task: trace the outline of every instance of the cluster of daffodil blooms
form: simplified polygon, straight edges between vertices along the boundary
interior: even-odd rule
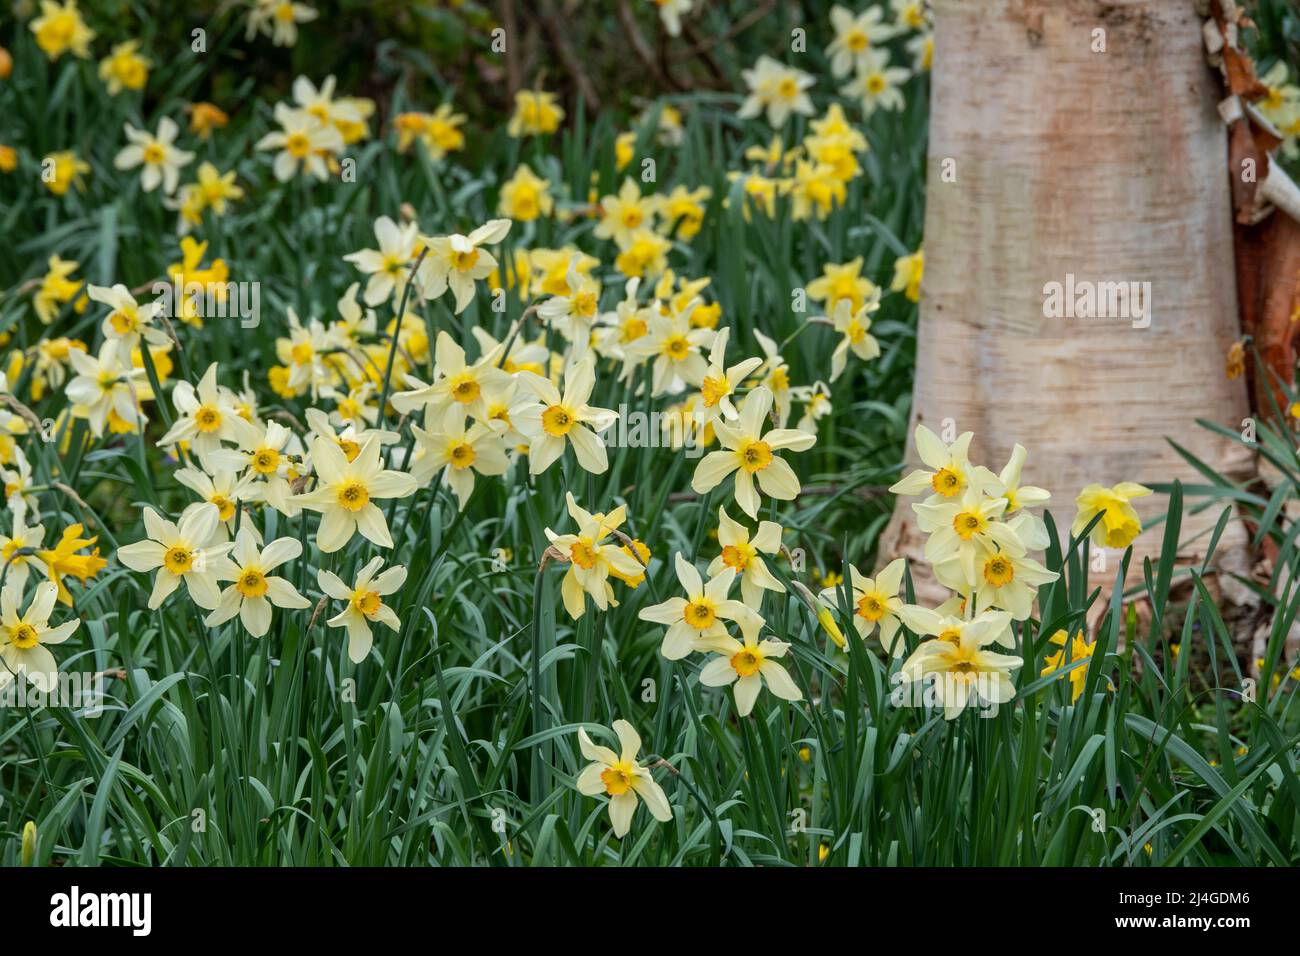
[[[661,189],[634,164],[636,135],[629,130],[614,143],[618,185],[602,196],[595,180],[573,195],[555,160],[539,149],[499,178],[495,217],[461,233],[435,234],[409,204],[385,210],[373,222],[374,243],[341,251],[334,266],[350,284],[330,309],[277,314],[274,358],[260,371],[206,361],[190,369],[189,336],[205,324],[197,301],[166,302],[125,283],[86,284],[78,261],[52,256],[28,290],[41,323],[87,314],[93,337],[49,337],[10,355],[5,369],[35,402],[60,392],[67,399],[55,422],[60,447],[143,433],[152,421],[188,500],[175,514],[144,508],[144,536],[116,549],[119,563],[149,578],[148,608],[190,602],[208,627],[230,625],[262,638],[284,614],[309,620],[313,603],[346,638],[349,658],[360,664],[372,650],[376,627],[400,628],[391,600],[407,579],[392,529],[393,503],[428,488],[466,508],[479,482],[529,483],[565,458],[592,475],[608,471],[607,435],[620,414],[594,397],[623,391],[662,413],[663,443],[680,450],[693,435],[703,452],[690,481],[695,495],[717,490],[716,554],[672,556],[680,591],[639,614],[665,628],[660,653],[671,661],[699,655],[701,684],[731,690],[737,717],[749,719],[765,688],[784,702],[803,699],[765,602],[787,590],[770,565],[783,553],[779,504],[802,493],[792,462],[816,443],[820,423],[832,412],[830,384],[882,354],[871,324],[886,292],[862,274],[864,258],[824,263],[805,289],[815,307],[802,326],[833,329],[821,379],[793,382],[786,341],[731,326],[707,276],[690,272],[691,247],[721,202],[708,185],[679,181]],[[862,175],[867,139],[834,93],[870,112],[900,108],[907,71],[891,66],[890,44],[905,37],[916,71],[929,69],[929,31],[923,4],[892,0],[890,13],[833,11],[826,55],[837,83],[819,116],[812,107],[810,75],[764,56],[748,71],[739,120],[763,116],[777,136],[743,153],[744,214],[776,215],[777,197],[788,197],[793,219],[827,218]],[[112,165],[175,217],[181,253],[162,275],[223,294],[232,271],[195,237],[248,195],[285,182],[338,179],[350,146],[369,138],[375,103],[299,75],[288,100],[273,106],[274,130],[253,141],[262,182],[199,157],[230,119],[215,103],[191,102],[180,111],[125,125]],[[67,637],[76,623],[50,629],[46,582],[69,604],[66,579],[89,580],[105,565],[80,525],[72,525],[46,550],[26,443],[40,422],[0,407],[0,469],[12,513],[3,616],[10,637],[0,650],[32,675],[55,673],[52,656],[20,653]],[[571,619],[610,609],[645,580],[654,545],[624,534],[627,506],[565,495],[570,527],[548,528],[545,561],[564,565],[561,601]],[[619,753],[579,738],[591,765],[576,781],[581,792],[608,795],[616,835],[627,832],[638,799],[661,821],[671,813],[630,725],[618,721]],[[466,116],[445,102],[392,117],[390,148],[444,162],[464,149]],[[89,57],[95,39],[72,1],[45,0],[31,28],[47,57]],[[336,555],[360,536],[363,565],[349,581],[322,566],[308,584],[285,567],[308,559],[301,540],[272,530],[313,514],[307,529],[319,555]],[[316,13],[303,3],[246,0],[247,30],[290,46]],[[112,97],[146,89],[154,62],[141,41],[108,48],[98,74]],[[517,91],[508,136],[549,137],[566,118],[556,95],[537,86]],[[430,320],[432,301],[463,317],[481,295],[497,313],[503,290],[518,297],[523,314],[495,335],[478,322]],[[49,157],[54,174],[40,181],[57,197],[81,189],[92,168],[69,149]],[[690,107],[676,101],[654,105],[656,143],[671,149],[684,143]],[[921,251],[897,257],[891,291],[917,302],[924,264]],[[656,5],[666,31],[675,36],[697,5],[677,0]],[[551,246],[529,224],[543,219],[583,227]],[[266,407],[262,381],[278,399],[301,401],[302,414]],[[787,119],[809,116],[807,135],[788,143]],[[940,561],[954,580],[965,565]]]
[[[742,180],[745,193],[771,216],[778,196],[790,196],[792,216],[797,220],[826,217],[847,198],[846,184],[863,172],[856,156],[868,148],[867,142],[848,121],[840,105],[833,102],[824,115],[809,122],[810,131],[799,146],[785,147],[780,133],[792,115],[814,117],[815,110],[808,91],[816,84],[813,75],[764,55],[742,77],[750,90],[740,109],[740,117],[763,116],[778,133],[767,147],[752,147],[744,156],[752,165],[748,173],[732,173],[730,178]],[[825,51],[834,78],[853,77],[839,88],[840,95],[857,103],[864,118],[879,110],[901,111],[906,103],[900,87],[915,73],[930,70],[933,45],[928,12],[923,0],[891,0],[892,23],[886,20],[882,7],[870,6],[857,15],[841,5],[831,9],[830,20],[834,36]],[[905,45],[912,58],[912,69],[894,66],[888,43],[902,36],[910,36]]]
[[[31,465],[20,441],[31,438],[36,429],[29,428],[24,416],[0,407],[0,478],[4,486],[5,505],[11,519],[9,534],[0,533],[0,690],[22,677],[46,692],[53,689],[58,667],[49,647],[66,641],[80,625],[76,617],[52,627],[49,620],[57,601],[71,608],[74,600],[68,584],[74,579],[84,586],[108,565],[96,546],[97,536],[84,537],[84,524],[72,523],[51,535],[43,524],[36,493],[44,489],[34,482]],[[8,378],[0,372],[0,394],[9,394]]]

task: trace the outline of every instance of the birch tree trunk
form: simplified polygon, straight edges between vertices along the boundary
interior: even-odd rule
[[[1078,491],[1089,482],[1205,482],[1165,441],[1169,437],[1223,473],[1248,474],[1250,454],[1194,423],[1200,417],[1239,430],[1248,412],[1244,380],[1225,377],[1225,355],[1239,335],[1225,128],[1216,112],[1219,82],[1204,61],[1200,16],[1188,0],[937,0],[925,240],[926,268],[921,305],[913,417],[939,433],[945,420],[976,434],[971,458],[999,471],[1017,441],[1029,448],[1024,481],[1050,489],[1056,526],[1067,535]],[[1149,327],[1121,318],[1046,317],[1046,284],[1150,282]],[[882,561],[892,553],[919,555],[921,540],[908,499],[902,499],[882,543]],[[1183,553],[1202,553],[1218,510],[1184,515]],[[1137,538],[1135,568],[1140,581],[1141,557],[1159,550],[1161,530]],[[1164,510],[1163,495],[1136,502],[1144,521]],[[1239,549],[1243,536],[1236,523],[1217,550]],[[1113,583],[1115,563],[1093,583]],[[909,435],[908,463],[917,461]]]

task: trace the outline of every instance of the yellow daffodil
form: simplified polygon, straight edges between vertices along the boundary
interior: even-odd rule
[[[776,500],[793,500],[799,495],[800,484],[792,469],[776,452],[785,449],[796,452],[804,451],[816,444],[816,437],[795,429],[764,429],[773,401],[772,391],[761,385],[748,394],[740,410],[739,419],[734,425],[720,420],[714,423],[715,432],[724,450],[711,452],[702,458],[693,476],[692,488],[701,495],[715,487],[731,474],[735,473],[735,497],[742,510],[752,518],[757,518],[760,501],[759,491]]]
[[[1040,676],[1047,676],[1063,669],[1070,664],[1080,661],[1090,662],[1071,670],[1066,674],[1061,674],[1058,680],[1068,676],[1071,686],[1071,703],[1075,703],[1083,693],[1091,660],[1095,647],[1095,642],[1087,642],[1082,631],[1077,632],[1071,640],[1066,630],[1062,629],[1055,632],[1049,639],[1049,643],[1062,648],[1046,657]]]
[[[594,744],[582,727],[577,731],[582,756],[592,762],[578,775],[575,786],[585,796],[608,795],[610,819],[615,837],[621,838],[628,833],[640,798],[657,821],[666,822],[672,819],[672,811],[665,794],[648,769],[637,762],[641,739],[628,721],[617,720],[612,723],[622,751],[617,754],[608,748]]]
[[[507,126],[507,134],[515,139],[528,135],[547,134],[555,132],[564,116],[564,110],[557,105],[555,95],[539,89],[517,91],[515,98],[515,111]]]
[[[553,200],[550,194],[550,181],[536,176],[527,163],[522,163],[511,178],[502,184],[498,206],[498,214],[513,220],[527,222],[552,214]]]
[[[725,621],[735,622],[746,636],[756,636],[764,622],[763,618],[744,602],[729,598],[730,589],[737,575],[735,567],[725,567],[705,582],[694,565],[679,552],[674,558],[678,580],[687,597],[673,597],[659,604],[642,609],[637,616],[642,620],[668,625],[659,652],[668,660],[679,660],[696,651],[707,650],[709,641],[727,637]]]
[[[362,662],[368,655],[373,645],[372,623],[382,624],[394,632],[400,631],[401,623],[393,609],[382,599],[400,590],[407,578],[407,569],[403,566],[393,566],[381,572],[383,556],[376,556],[364,566],[358,574],[352,587],[348,587],[337,575],[325,569],[319,570],[317,579],[320,588],[328,597],[347,602],[345,609],[327,621],[328,626],[345,628],[348,636],[348,655],[353,664]]]
[[[73,151],[62,151],[49,154],[42,161],[42,180],[49,191],[56,195],[65,195],[70,187],[76,186],[79,191],[83,188],[82,177],[91,171],[90,165],[76,156]]]
[[[125,89],[135,91],[143,89],[147,82],[150,62],[147,58],[140,55],[138,51],[140,44],[138,40],[130,40],[114,46],[109,56],[104,58],[99,65],[99,76],[105,83],[109,94],[115,96]]]
[[[78,628],[80,620],[74,619],[54,627],[49,627],[49,618],[55,603],[57,592],[55,585],[45,582],[38,586],[26,612],[19,614],[18,602],[21,592],[7,587],[0,592],[0,686],[22,677],[41,690],[48,692],[54,690],[58,677],[57,663],[47,647],[65,642]]]
[[[1078,535],[1100,512],[1104,516],[1091,532],[1092,541],[1099,547],[1123,549],[1128,547],[1142,531],[1140,518],[1130,502],[1134,499],[1151,495],[1152,490],[1134,482],[1121,482],[1110,489],[1097,484],[1090,484],[1082,490],[1076,500],[1078,510],[1071,529],[1071,535]]]
[[[123,171],[142,165],[141,186],[146,193],[162,185],[164,194],[169,195],[175,192],[179,182],[180,169],[192,162],[195,154],[175,148],[174,142],[179,130],[177,124],[167,116],[159,121],[157,135],[135,128],[128,123],[124,127],[129,145],[118,152],[114,159],[114,167]]]
[[[750,91],[738,114],[741,119],[751,118],[765,112],[768,123],[775,129],[781,129],[791,114],[812,115],[815,110],[806,91],[815,83],[813,77],[806,72],[784,65],[765,54],[760,56],[753,68],[742,70],[742,76]]]
[[[217,542],[218,510],[216,505],[204,504],[184,517],[178,525],[162,517],[153,508],[145,507],[143,515],[147,539],[118,548],[117,559],[133,571],[145,573],[156,571],[154,585],[148,604],[149,610],[155,610],[184,580],[190,596],[199,607],[210,610],[217,608],[221,597],[217,583],[218,561],[234,544]]]
[[[740,577],[742,601],[749,607],[757,608],[761,602],[763,589],[785,594],[785,586],[769,571],[762,554],[774,556],[780,552],[782,530],[780,525],[772,521],[761,521],[752,537],[746,527],[730,518],[724,507],[720,505],[717,535],[722,551],[709,565],[705,572],[712,578],[728,567]]]
[[[899,558],[891,562],[874,578],[863,576],[854,565],[850,565],[849,599],[853,608],[852,622],[859,636],[865,639],[879,628],[879,638],[887,653],[894,657],[901,656],[906,646],[900,631],[900,613],[904,605],[900,594],[905,568],[905,559]],[[818,598],[827,608],[838,609],[840,597],[838,585],[822,589]]]
[[[355,459],[350,462],[336,443],[317,438],[311,447],[311,458],[317,479],[315,490],[294,497],[295,504],[322,513],[315,541],[322,552],[332,553],[340,549],[357,533],[383,548],[394,546],[383,511],[375,504],[377,500],[406,497],[417,491],[417,482],[407,473],[383,469],[378,438],[371,437],[366,440]]]
[[[606,448],[599,435],[616,421],[617,412],[587,404],[596,383],[591,358],[583,358],[566,372],[563,393],[548,379],[531,372],[519,372],[522,384],[534,393],[538,400],[512,415],[515,427],[529,439],[529,472],[534,475],[541,473],[562,456],[566,446],[572,445],[579,466],[594,474],[602,474],[609,468]]]
[[[237,616],[245,629],[252,637],[263,637],[269,630],[272,619],[272,607],[299,609],[310,606],[311,602],[300,594],[286,578],[268,573],[279,566],[300,556],[303,547],[297,538],[281,537],[260,548],[257,532],[249,525],[240,529],[229,555],[215,559],[217,580],[233,582],[222,591],[218,605],[203,621],[208,627],[215,627]]]
[[[37,44],[51,62],[56,61],[66,52],[71,51],[75,57],[85,59],[90,56],[90,44],[96,35],[86,24],[77,6],[77,0],[66,0],[62,3],[52,0],[40,0],[40,16],[32,20],[30,27]]]

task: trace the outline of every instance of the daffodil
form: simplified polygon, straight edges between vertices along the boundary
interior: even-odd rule
[[[879,290],[873,290],[873,295],[857,312],[852,312],[849,300],[841,300],[836,308],[832,321],[834,329],[842,337],[831,357],[831,382],[835,381],[843,372],[850,352],[863,361],[869,361],[881,355],[879,343],[869,331],[872,324],[870,317],[879,307]]]
[[[864,54],[863,62],[853,80],[841,87],[840,91],[842,96],[858,99],[865,116],[870,116],[878,109],[898,111],[903,109],[906,101],[899,87],[909,79],[910,73],[906,68],[891,66],[889,52],[883,49],[875,49]]]
[[[561,596],[566,610],[575,621],[585,613],[585,595],[589,595],[599,610],[618,605],[608,581],[609,577],[634,578],[644,571],[638,559],[620,547],[617,541],[606,540],[626,521],[626,509],[622,505],[607,513],[590,513],[580,507],[571,493],[566,493],[567,510],[578,527],[575,533],[559,534],[546,527],[545,532],[554,552],[570,564],[561,583]]]
[[[394,408],[404,414],[426,406],[437,414],[454,405],[462,412],[481,419],[488,417],[483,390],[501,388],[509,379],[509,374],[496,367],[500,357],[499,350],[490,351],[473,364],[468,362],[463,348],[446,331],[439,331],[435,344],[435,379],[428,385],[408,374],[405,381],[411,388],[394,394],[391,400]]]
[[[216,532],[216,540],[223,542],[235,531],[239,502],[250,496],[251,475],[238,476],[233,470],[217,468],[211,475],[197,468],[181,468],[174,473],[177,482],[198,494],[200,500],[189,505],[182,515],[207,503],[215,505],[218,509],[219,522]]]
[[[511,227],[510,219],[494,219],[474,230],[467,236],[456,234],[440,237],[420,237],[420,241],[429,247],[430,275],[423,288],[425,298],[437,298],[450,287],[455,299],[455,313],[460,315],[474,298],[477,280],[487,277],[497,266],[497,260],[483,246],[497,244],[505,238]]]
[[[336,79],[332,74],[325,78],[318,89],[306,75],[297,77],[292,86],[292,95],[297,108],[310,114],[323,124],[337,127],[344,127],[364,121],[355,102],[345,98],[334,98]]]
[[[791,644],[771,639],[758,641],[756,635],[746,634],[743,643],[726,634],[701,641],[702,649],[715,654],[700,672],[699,679],[703,686],[716,687],[734,685],[734,697],[738,716],[743,718],[750,714],[764,685],[777,697],[787,701],[798,701],[802,699],[802,693],[778,660],[786,655]]]
[[[899,257],[895,262],[895,273],[891,285],[891,290],[897,292],[902,291],[911,302],[919,302],[920,288],[924,271],[924,253],[922,249],[918,249],[915,253]]]
[[[706,185],[693,190],[684,185],[677,185],[666,195],[659,200],[658,209],[660,220],[659,230],[666,235],[674,234],[679,239],[689,241],[698,235],[703,225],[705,214],[705,205],[712,195],[712,190]]]
[[[73,604],[72,596],[65,583],[66,577],[75,577],[84,585],[107,566],[107,561],[99,555],[99,549],[95,548],[88,554],[79,553],[95,545],[97,537],[81,538],[85,526],[74,524],[65,527],[54,548],[37,550],[37,569],[47,577],[57,590],[58,600],[68,606]]]
[[[114,167],[123,171],[142,165],[141,186],[146,193],[162,185],[164,194],[169,195],[175,192],[179,182],[180,169],[193,161],[195,154],[175,148],[174,142],[179,132],[179,126],[169,117],[163,117],[159,122],[156,135],[144,130],[137,129],[128,123],[124,127],[129,144],[117,153],[114,159]]]
[[[638,763],[637,756],[641,747],[641,738],[626,720],[615,720],[612,727],[619,740],[621,752],[617,754],[608,748],[596,745],[581,727],[578,732],[581,753],[591,763],[578,775],[575,786],[585,796],[608,795],[610,819],[615,837],[622,838],[628,832],[640,798],[657,821],[666,822],[672,819],[672,810],[662,789],[647,768]]]
[[[1102,520],[1092,529],[1091,536],[1096,546],[1119,549],[1127,548],[1142,531],[1140,518],[1130,502],[1135,499],[1153,494],[1150,489],[1133,482],[1122,482],[1110,489],[1097,484],[1090,484],[1082,490],[1076,500],[1078,511],[1071,529],[1071,535],[1079,535],[1098,514],[1103,514]]]
[[[996,549],[980,539],[973,561],[974,575],[969,577],[969,570],[963,567],[959,553],[953,553],[948,559],[936,562],[934,566],[936,577],[944,586],[963,594],[973,594],[977,612],[992,608],[1005,609],[1016,620],[1026,620],[1031,614],[1038,587],[1058,579],[1060,575],[1024,554],[1017,554],[1012,550]]]
[[[475,473],[492,476],[505,474],[509,464],[499,432],[488,424],[475,422],[467,428],[466,414],[461,408],[449,407],[438,413],[428,405],[425,417],[425,427],[413,426],[412,430],[416,443],[416,455],[411,466],[413,477],[422,485],[441,472],[442,481],[451,488],[463,510],[474,487]]]
[[[764,356],[763,362],[755,372],[755,379],[772,393],[777,427],[786,428],[792,407],[793,393],[789,375],[789,367],[784,358],[780,353],[778,344],[755,327],[753,334]]]
[[[918,424],[913,435],[917,453],[926,468],[915,470],[889,488],[890,493],[904,495],[917,495],[928,489],[932,491],[931,499],[951,499],[963,494],[969,488],[991,495],[1002,495],[1002,486],[996,475],[983,466],[971,465],[968,454],[973,432],[962,433],[952,444],[946,444],[926,426]]]
[[[1075,703],[1083,693],[1096,642],[1087,642],[1082,631],[1077,632],[1071,640],[1066,630],[1062,629],[1055,632],[1049,639],[1049,643],[1062,649],[1047,655],[1040,676],[1044,677],[1063,669],[1070,664],[1082,661],[1089,662],[1059,676],[1058,680],[1068,676],[1071,686],[1071,703]]]
[[[191,228],[201,224],[203,213],[208,210],[218,217],[226,213],[229,202],[236,201],[244,197],[244,190],[235,183],[236,173],[233,169],[223,174],[213,163],[205,161],[198,168],[196,182],[182,185],[175,205],[181,212],[179,230],[184,235]]]
[[[341,549],[356,532],[381,547],[392,548],[393,543],[383,511],[375,504],[376,500],[407,497],[417,491],[418,483],[407,473],[383,469],[378,438],[370,437],[362,446],[355,460],[350,461],[336,443],[317,438],[311,446],[311,457],[317,480],[314,490],[291,499],[302,507],[320,512],[321,518],[316,537],[317,545],[323,553],[331,553]]]
[[[208,368],[196,387],[187,382],[178,382],[172,394],[172,400],[177,416],[171,428],[157,441],[163,447],[184,441],[188,443],[201,460],[206,459],[221,446],[221,441],[235,441],[239,436],[241,427],[246,425],[229,399],[218,386],[216,379],[218,365],[214,362]]]
[[[507,134],[515,139],[526,135],[547,134],[556,131],[565,114],[563,109],[557,105],[555,95],[539,89],[517,91],[515,98],[515,111],[507,126]]]
[[[551,296],[537,307],[538,315],[551,327],[559,331],[565,339],[581,348],[585,346],[597,317],[601,292],[600,284],[592,278],[578,272],[572,262],[567,279],[568,285],[567,294]]]
[[[340,151],[344,146],[342,136],[334,126],[324,124],[315,116],[303,110],[295,110],[283,102],[275,106],[274,116],[281,129],[267,134],[257,142],[255,148],[259,150],[278,150],[273,163],[273,173],[278,181],[286,182],[302,171],[323,182],[330,176],[325,156]]]
[[[1050,541],[1043,518],[1031,513],[1029,509],[1041,506],[1050,499],[1050,492],[1037,486],[1021,485],[1021,475],[1027,452],[1023,445],[1016,443],[1007,464],[998,476],[1007,505],[1003,518],[1013,529],[1030,550],[1040,550],[1046,548]]]
[[[337,575],[325,569],[319,570],[317,580],[322,591],[331,598],[348,602],[345,609],[327,621],[328,626],[345,628],[348,636],[348,656],[353,663],[359,663],[367,657],[373,645],[372,623],[382,624],[395,632],[400,630],[401,623],[393,609],[384,602],[383,598],[400,590],[407,578],[407,569],[403,566],[394,566],[380,572],[383,562],[382,556],[375,556],[360,570],[352,587],[348,587]]]
[[[275,46],[292,47],[298,42],[298,25],[316,20],[318,11],[304,3],[291,0],[253,0],[248,14],[246,38],[250,40],[260,32],[269,36]]]
[[[78,628],[80,620],[74,619],[54,627],[49,627],[49,618],[56,600],[57,590],[53,583],[43,582],[38,586],[25,614],[18,613],[19,591],[7,587],[0,591],[0,687],[21,676],[46,693],[54,690],[57,680],[57,663],[47,647],[65,642]]]
[[[54,152],[45,156],[42,162],[42,181],[50,192],[59,196],[65,195],[71,187],[75,186],[79,190],[83,189],[82,177],[91,172],[91,166],[70,150]]]
[[[936,639],[923,641],[902,666],[901,672],[907,681],[929,680],[937,703],[943,708],[945,719],[955,719],[967,706],[985,704],[1000,705],[1014,699],[1015,687],[1010,674],[1024,663],[1020,657],[986,650],[993,643],[1009,643],[1008,615],[998,612],[990,612],[971,621],[944,619],[921,626],[911,617],[904,618],[909,627],[921,633],[937,633]]]
[[[20,508],[13,513],[12,535],[0,534],[0,573],[3,577],[5,587],[11,587],[20,593],[24,590],[31,567],[43,563],[34,554],[42,545],[45,533],[44,527],[39,524],[29,527],[26,522],[26,508]]]
[[[906,40],[905,48],[912,56],[912,70],[918,74],[932,69],[934,40],[933,32],[928,29]]]
[[[879,628],[879,640],[890,656],[899,657],[905,649],[905,642],[900,631],[901,620],[899,615],[904,605],[900,593],[906,562],[900,557],[891,562],[873,578],[862,575],[855,566],[850,565],[849,595],[853,609],[852,621],[859,636],[865,639]],[[827,608],[838,609],[840,592],[838,587],[827,587],[818,594],[821,601]]]
[[[602,216],[594,231],[594,235],[600,238],[612,239],[621,249],[627,249],[641,230],[651,227],[657,207],[654,197],[643,197],[640,189],[632,178],[628,177],[624,181],[617,195],[607,195],[600,200]]]
[[[226,126],[229,120],[229,116],[212,102],[193,102],[187,109],[190,116],[189,128],[191,133],[205,141],[209,140],[214,129],[222,128]]]
[[[809,434],[817,435],[817,422],[833,413],[829,387],[825,382],[818,380],[811,385],[792,388],[792,394],[795,399],[803,403],[804,413],[796,424],[796,428]]]
[[[989,550],[996,548],[1019,558],[1026,553],[1026,546],[1011,526],[1000,520],[1006,508],[1006,499],[1002,497],[988,497],[969,487],[960,497],[914,504],[918,528],[929,535],[924,552],[927,560],[934,564],[956,559],[963,580],[972,584],[977,581],[977,565],[983,549]]]
[[[784,65],[765,54],[760,56],[753,68],[742,70],[742,76],[750,90],[738,114],[741,119],[754,117],[765,111],[767,120],[774,129],[781,129],[791,114],[812,115],[815,111],[806,90],[814,84],[814,78],[806,72]]]
[[[713,424],[722,450],[712,452],[702,458],[694,474],[691,487],[701,495],[715,487],[731,474],[735,473],[735,497],[742,510],[752,518],[757,518],[760,501],[759,488],[765,495],[778,500],[792,500],[799,495],[800,484],[792,469],[776,452],[785,449],[796,452],[804,451],[815,445],[816,437],[795,429],[763,429],[774,400],[771,391],[762,385],[748,394],[740,410],[739,419],[734,425],[719,420]]]
[[[143,420],[137,396],[144,387],[145,371],[126,366],[125,360],[128,356],[118,341],[110,339],[104,342],[97,357],[78,351],[69,352],[69,358],[77,374],[67,383],[66,394],[73,403],[73,414],[88,421],[95,437],[102,435],[110,414],[114,414],[123,421],[138,423]]]
[[[231,543],[221,543],[216,539],[220,513],[216,505],[205,504],[182,517],[179,526],[161,516],[153,508],[145,507],[143,515],[147,538],[117,549],[118,561],[132,570],[144,573],[156,571],[154,585],[147,605],[154,611],[183,581],[196,605],[209,610],[216,608],[220,600],[216,574],[218,559],[232,547]]]
[[[77,0],[66,0],[62,3],[52,0],[40,0],[40,14],[29,25],[37,44],[51,62],[57,61],[64,53],[70,51],[77,57],[84,59],[90,57],[90,44],[96,34],[86,24],[77,6]]]
[[[249,525],[240,529],[229,556],[217,559],[217,580],[233,582],[221,592],[219,604],[203,621],[208,627],[215,627],[237,616],[251,637],[262,637],[268,632],[272,619],[272,607],[299,609],[310,606],[310,601],[301,595],[286,578],[269,573],[277,567],[300,556],[303,547],[297,538],[281,537],[260,548],[255,530]]]
[[[837,5],[830,10],[830,19],[835,37],[825,51],[830,62],[832,74],[836,77],[844,77],[856,70],[860,72],[868,65],[868,55],[875,46],[892,38],[897,32],[893,26],[884,23],[882,11],[879,7],[869,6],[861,13],[856,15],[846,8]]]
[[[613,311],[600,313],[593,331],[594,347],[601,356],[623,362],[622,377],[629,377],[645,357],[628,350],[637,340],[648,334],[650,318],[655,314],[651,308],[640,303],[637,294],[640,283],[640,278],[630,278],[625,284],[624,298],[616,305]]]
[[[709,364],[700,353],[700,349],[711,345],[716,335],[709,329],[693,328],[689,323],[689,310],[683,313],[655,314],[650,317],[647,333],[623,348],[625,356],[637,362],[652,359],[651,394],[657,396],[664,394],[678,394],[688,386],[700,387],[709,369]],[[722,380],[718,380],[713,387],[722,388]]]
[[[411,264],[418,254],[418,223],[412,222],[400,227],[389,216],[381,216],[375,221],[374,232],[380,249],[365,249],[343,256],[344,261],[352,262],[363,274],[370,275],[363,298],[367,305],[376,306],[392,298],[395,307],[399,303],[407,284]]]
[[[717,332],[711,348],[708,366],[700,379],[701,403],[710,422],[720,416],[729,422],[739,419],[739,413],[731,399],[737,387],[763,363],[760,357],[751,357],[729,367],[724,367],[726,346],[729,340],[730,328],[725,328]]]
[[[536,394],[538,401],[512,415],[515,427],[529,439],[529,474],[540,474],[561,457],[567,445],[571,445],[580,466],[591,473],[602,474],[608,469],[608,455],[599,434],[609,428],[617,419],[617,412],[587,404],[596,383],[591,358],[583,358],[566,371],[563,395],[550,380],[531,372],[519,372],[521,383]]]
[[[550,182],[537,176],[526,163],[522,163],[516,170],[513,176],[501,185],[498,211],[501,216],[514,220],[524,222],[532,221],[551,213],[554,203],[550,193]]]
[[[924,30],[929,26],[930,19],[925,0],[890,0],[890,6],[894,14],[895,20],[899,28],[913,30]]]
[[[20,447],[15,446],[14,453],[13,467],[0,468],[0,482],[3,486],[4,499],[9,510],[16,512],[21,509],[35,510],[38,506],[33,493],[33,483],[31,466],[25,454]]]
[[[735,622],[746,636],[757,635],[764,622],[761,616],[743,602],[729,598],[730,589],[737,575],[735,567],[725,567],[706,583],[701,577],[697,569],[678,552],[675,558],[676,574],[687,597],[673,597],[662,603],[642,609],[638,615],[639,619],[668,625],[659,652],[669,660],[682,659],[694,651],[705,650],[709,641],[728,636],[724,621]]]
[[[319,409],[311,408],[305,412],[309,429],[308,442],[321,438],[336,444],[343,452],[349,462],[354,461],[360,453],[361,446],[372,437],[382,446],[392,444],[400,440],[400,434],[394,431],[371,428],[363,423],[353,422],[339,423]],[[297,436],[289,432],[290,443],[297,446]]]
[[[199,456],[202,463],[212,471],[226,470],[239,476],[245,500],[264,502],[289,517],[297,516],[299,509],[294,502],[291,480],[294,476],[294,464],[288,446],[298,441],[291,431],[278,422],[270,421],[263,425],[246,422],[227,404],[223,413],[229,425],[228,437],[235,443],[235,448],[221,447]]]
[[[295,311],[291,307],[287,311],[290,336],[276,340],[276,356],[288,368],[287,387],[294,395],[309,389],[314,396],[323,388],[331,387],[335,383],[336,374],[325,359],[332,346],[328,333],[319,320],[312,318],[304,327]]]
[[[42,279],[32,302],[39,321],[48,326],[56,317],[60,307],[76,298],[74,309],[79,312],[83,311],[88,303],[88,297],[83,294],[78,297],[83,285],[82,281],[72,279],[71,275],[80,267],[77,262],[52,255],[47,261],[47,271]]]
[[[87,293],[90,299],[107,306],[112,310],[104,320],[101,329],[106,339],[121,340],[123,349],[136,348],[142,335],[149,344],[156,346],[167,344],[170,340],[163,330],[152,325],[153,319],[163,314],[163,301],[159,300],[141,305],[124,285],[119,283],[111,287],[87,285]]]
[[[138,40],[130,40],[114,46],[109,56],[104,58],[99,65],[99,76],[105,83],[109,95],[115,96],[125,89],[135,91],[143,89],[147,82],[150,61],[138,53],[140,44]]]
[[[761,602],[763,589],[783,594],[786,588],[769,570],[762,556],[766,554],[774,556],[780,552],[782,530],[780,525],[771,521],[761,521],[752,537],[746,527],[730,518],[724,507],[720,506],[717,535],[722,551],[708,566],[706,573],[712,578],[728,567],[740,577],[742,601],[752,608],[757,608]]]
[[[615,260],[615,268],[627,278],[638,277],[652,279],[662,274],[667,268],[667,255],[673,246],[670,240],[648,228],[642,228],[631,234],[626,245],[621,250]]]

